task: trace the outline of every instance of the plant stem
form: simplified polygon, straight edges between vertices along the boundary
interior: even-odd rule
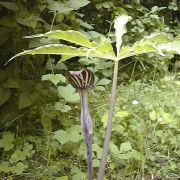
[[[111,98],[109,110],[108,123],[107,122],[106,134],[104,144],[101,160],[101,161],[98,174],[97,180],[103,180],[104,172],[105,174],[105,169],[107,161],[107,158],[109,147],[111,137],[112,123],[114,111],[115,100],[116,96],[117,79],[118,73],[118,61],[115,61],[113,77],[113,81],[112,88]]]
[[[88,104],[88,94],[87,89],[80,89],[79,91],[81,102],[81,125],[84,132],[84,136],[86,141],[87,148],[88,166],[88,180],[92,180],[93,178],[93,171],[92,154],[92,123],[90,114]]]

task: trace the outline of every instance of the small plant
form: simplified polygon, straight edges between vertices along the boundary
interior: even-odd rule
[[[89,70],[84,70],[80,71],[69,71],[68,75],[72,86],[77,89],[80,95],[81,107],[81,124],[84,134],[86,142],[87,148],[88,166],[88,179],[91,180],[93,179],[93,173],[92,154],[92,122],[89,110],[88,103],[88,88],[92,87],[94,84],[94,77],[93,73]]]

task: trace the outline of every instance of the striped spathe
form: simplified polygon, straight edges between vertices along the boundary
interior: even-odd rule
[[[69,71],[68,74],[70,82],[73,87],[77,89],[84,89],[90,87],[92,87],[94,84],[94,79],[95,81],[94,75],[90,70],[86,69],[79,71]]]

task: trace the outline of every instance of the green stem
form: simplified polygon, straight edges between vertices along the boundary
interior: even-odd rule
[[[114,111],[115,102],[116,94],[117,81],[118,71],[118,61],[115,61],[113,77],[113,81],[112,88],[111,98],[109,112],[108,121],[106,130],[106,134],[104,144],[101,160],[100,166],[98,174],[97,180],[103,180],[103,177],[105,172],[105,168],[107,163],[107,159],[109,147],[111,137],[112,123]]]

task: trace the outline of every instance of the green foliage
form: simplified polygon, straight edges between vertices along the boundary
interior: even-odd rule
[[[77,70],[87,67],[95,73],[96,79],[96,86],[89,91],[90,109],[92,113],[94,138],[93,143],[93,159],[95,175],[99,166],[102,150],[102,142],[107,122],[107,110],[109,102],[109,89],[111,81],[113,61],[108,59],[116,60],[116,56],[113,50],[114,44],[114,29],[110,28],[115,16],[123,13],[133,17],[127,28],[128,32],[123,38],[123,47],[119,58],[124,60],[120,60],[120,75],[118,79],[118,90],[110,151],[107,170],[106,179],[149,179],[153,177],[161,179],[174,179],[179,177],[180,168],[179,158],[180,154],[179,145],[180,141],[179,122],[180,117],[179,104],[179,81],[176,74],[167,71],[171,59],[178,60],[178,56],[173,57],[173,53],[179,54],[179,21],[175,14],[180,5],[174,1],[129,1],[129,3],[113,0],[76,1],[72,0],[62,1],[30,1],[25,0],[9,2],[4,1],[0,2],[0,52],[1,56],[0,87],[0,179],[58,179],[72,179],[77,180],[86,178],[86,148],[79,123],[79,95],[68,83],[66,77],[67,70]],[[4,68],[3,64],[14,55],[24,50],[22,54],[45,54],[40,56],[24,56],[18,57],[17,61],[13,61]],[[29,36],[37,33],[37,37]],[[146,52],[153,52],[145,56]],[[61,54],[61,57],[53,54]],[[73,61],[65,61],[72,58]],[[28,52],[23,49],[30,49]],[[135,57],[135,53],[140,55]],[[73,56],[83,56],[77,58]]]
[[[1,140],[0,138],[0,146],[2,149],[3,147],[5,151],[8,151],[14,147],[13,141],[14,139],[14,134],[9,132],[6,132],[3,136]]]

